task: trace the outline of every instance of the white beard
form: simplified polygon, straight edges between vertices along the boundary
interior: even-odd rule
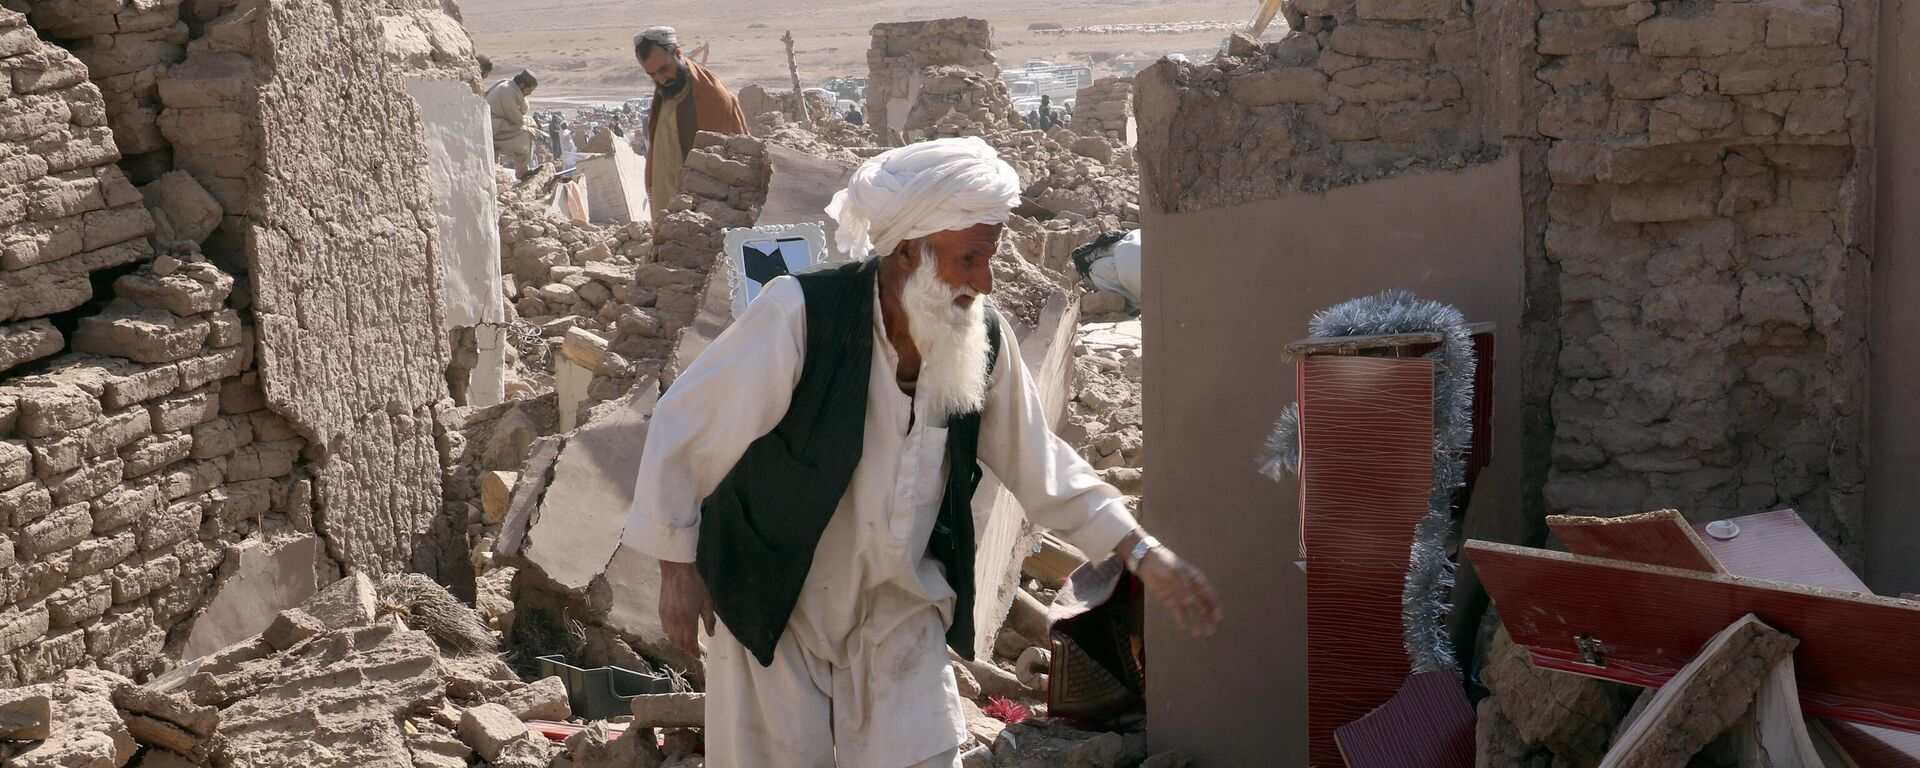
[[[908,320],[908,329],[921,358],[921,365],[915,388],[915,399],[924,399],[939,416],[950,416],[979,411],[983,407],[986,387],[986,365],[989,343],[984,324],[984,299],[970,288],[950,286],[937,276],[937,256],[923,243],[920,252],[920,266],[908,279],[902,288],[902,305]],[[964,309],[952,302],[962,295],[974,295],[974,300]]]

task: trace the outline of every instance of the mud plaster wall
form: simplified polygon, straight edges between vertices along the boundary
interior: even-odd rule
[[[1517,158],[1460,171],[1412,174],[1356,186],[1189,213],[1164,213],[1149,199],[1143,223],[1148,312],[1143,317],[1145,360],[1144,405],[1151,466],[1187,455],[1148,484],[1143,514],[1146,526],[1209,573],[1232,617],[1210,641],[1194,641],[1150,610],[1147,644],[1153,661],[1147,695],[1153,750],[1181,749],[1203,765],[1305,765],[1304,573],[1291,565],[1298,554],[1297,488],[1268,480],[1256,471],[1256,455],[1281,408],[1295,399],[1293,367],[1280,361],[1284,344],[1302,336],[1311,313],[1347,298],[1399,287],[1457,306],[1470,318],[1515,329],[1521,312],[1522,223]],[[1516,520],[1520,479],[1519,421],[1495,417],[1495,462],[1481,476],[1469,517],[1475,536],[1503,538],[1513,535],[1497,524]],[[1496,413],[1512,413],[1519,406],[1520,357],[1496,347]],[[1223,710],[1256,716],[1269,727],[1248,728],[1246,718],[1218,717]],[[1422,264],[1417,281],[1408,282],[1410,264]]]
[[[1576,8],[1565,2],[1542,3],[1536,48],[1546,60],[1536,77],[1551,89],[1536,128],[1550,140],[1545,256],[1558,270],[1560,353],[1553,408],[1552,470],[1546,488],[1549,504],[1566,512],[1612,514],[1671,507],[1698,521],[1792,506],[1855,564],[1863,544],[1868,224],[1871,211],[1871,56],[1876,40],[1873,2],[1784,1]]]
[[[1920,346],[1912,340],[1920,321],[1920,220],[1920,149],[1909,139],[1920,133],[1920,53],[1913,49],[1914,34],[1920,31],[1920,4],[1909,0],[1886,0],[1881,7],[1880,41],[1876,71],[1877,135],[1890,138],[1876,146],[1876,236],[1872,273],[1872,399],[1867,496],[1867,582],[1881,595],[1920,591],[1920,560],[1912,557],[1911,543],[1920,539],[1920,516],[1913,514],[1913,500],[1920,496],[1920,478],[1912,469],[1920,464],[1920,435],[1910,426],[1920,422],[1920,400],[1914,383],[1920,380]]]

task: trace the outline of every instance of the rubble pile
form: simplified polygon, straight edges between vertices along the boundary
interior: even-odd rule
[[[567,689],[557,676],[524,683],[494,651],[491,634],[468,642],[447,642],[456,623],[477,621],[470,610],[420,576],[411,597],[392,578],[379,584],[357,573],[331,585],[297,607],[282,611],[264,632],[188,662],[142,685],[105,670],[70,670],[49,682],[0,691],[0,760],[19,768],[154,766],[343,765],[402,768],[454,768],[478,763],[501,768],[547,768],[564,750],[561,744],[529,728],[525,721],[566,721],[572,714]],[[650,729],[635,728],[630,744],[651,752]]]
[[[542,186],[537,180],[503,190],[500,196],[502,273],[501,289],[508,306],[508,319],[520,332],[510,335],[509,361],[519,375],[508,377],[508,396],[514,399],[532,397],[552,388],[553,356],[569,330],[577,328],[605,337],[612,335],[621,315],[630,304],[632,279],[636,265],[652,257],[652,230],[644,223],[605,227],[572,221],[552,211],[544,199],[536,199],[533,192]]]
[[[764,122],[768,115],[778,115],[781,121],[795,119],[793,91],[770,91],[757,84],[748,84],[736,95],[742,111],[756,126]],[[806,92],[806,100],[809,119],[813,121],[831,118],[836,112],[836,104],[832,96],[816,92]],[[759,136],[759,132],[755,130],[754,135]]]
[[[997,76],[985,75],[965,66],[947,65],[923,68],[920,73],[921,85],[910,107],[903,130],[907,142],[963,136],[979,136],[996,129],[1024,127],[1024,122],[1013,108],[1011,92]]]

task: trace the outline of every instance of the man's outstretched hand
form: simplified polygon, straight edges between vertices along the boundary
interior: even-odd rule
[[[1141,560],[1136,572],[1149,595],[1169,609],[1180,629],[1196,637],[1210,637],[1224,617],[1214,590],[1202,572],[1162,545],[1149,551]]]
[[[668,640],[678,648],[695,657],[700,657],[699,630],[702,621],[709,636],[715,631],[715,616],[710,596],[699,573],[693,563],[660,562],[661,584],[659,608],[660,618]]]

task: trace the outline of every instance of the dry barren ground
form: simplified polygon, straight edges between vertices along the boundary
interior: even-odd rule
[[[793,31],[802,81],[811,86],[834,76],[865,76],[870,27],[877,22],[917,20],[962,15],[988,19],[995,27],[996,52],[1003,65],[1015,66],[1034,58],[1093,66],[1097,75],[1114,73],[1116,57],[1146,57],[1178,52],[1210,53],[1226,35],[1224,28],[1167,28],[1173,24],[1197,22],[1241,23],[1252,14],[1255,2],[1208,0],[980,0],[962,3],[932,3],[909,0],[788,0],[691,0],[675,3],[604,0],[464,0],[464,18],[480,52],[490,56],[503,73],[530,66],[543,77],[535,106],[545,108],[620,101],[651,91],[631,56],[631,36],[648,25],[667,24],[677,27],[689,47],[703,40],[712,44],[709,65],[734,89],[751,82],[784,87],[789,81],[781,35]],[[1070,28],[1127,25],[1117,32],[1046,34],[1030,30],[1030,25],[1050,23]]]

